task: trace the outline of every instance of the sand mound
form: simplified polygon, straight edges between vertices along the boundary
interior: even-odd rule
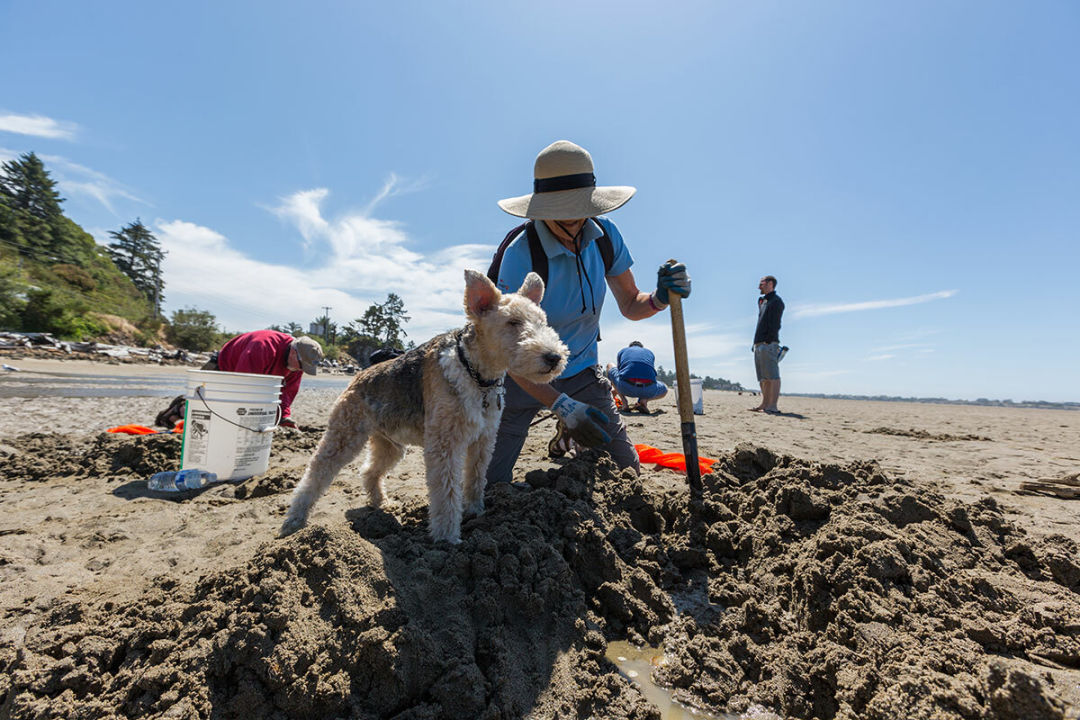
[[[620,475],[609,461],[591,456],[528,475],[528,485],[489,488],[487,514],[465,521],[461,546],[434,545],[426,536],[426,507],[413,502],[392,513],[362,509],[347,512],[348,525],[309,528],[283,541],[269,542],[237,567],[205,575],[191,586],[160,576],[122,602],[63,602],[15,649],[0,645],[0,716],[476,718],[551,717],[656,718],[657,714],[603,656],[606,639],[663,642],[671,660],[658,676],[692,702],[737,712],[757,702],[792,718],[1062,718],[1054,677],[1037,667],[1080,668],[1080,576],[1075,545],[1061,537],[1033,543],[988,500],[966,507],[885,477],[874,464],[820,465],[745,447],[721,459],[716,473],[707,477],[704,504],[691,513],[681,486]]]
[[[589,715],[606,708],[621,708],[617,717],[650,718],[654,712],[603,657],[605,623],[589,607],[617,606],[620,619],[643,628],[670,620],[672,608],[663,593],[646,594],[647,603],[632,596],[631,583],[651,585],[643,575],[622,563],[605,541],[601,522],[582,478],[613,486],[622,483],[608,461],[568,469],[564,493],[503,487],[493,489],[490,513],[467,524],[466,539],[459,547],[432,544],[426,535],[424,506],[405,507],[401,520],[382,512],[360,510],[350,513],[352,529],[311,528],[286,541],[271,543],[241,569],[205,576],[189,591],[162,577],[143,595],[122,606],[65,605],[54,610],[43,629],[4,673],[14,672],[4,708],[15,718],[45,711],[89,715],[208,717],[324,716],[442,718],[519,717],[536,707],[547,708],[547,717]]]
[[[709,598],[727,609],[696,617],[682,617],[667,633],[671,661],[657,678],[734,711],[756,702],[797,718],[1063,718],[1052,678],[1033,666],[1080,669],[1078,569],[1075,543],[1057,536],[1032,544],[1019,529],[1006,522],[992,498],[966,507],[881,475],[873,465],[818,466],[745,449],[723,460],[710,485],[703,513]]]
[[[973,434],[964,434],[960,435],[945,433],[933,433],[920,429],[900,429],[884,427],[878,427],[862,431],[868,434],[878,434],[913,438],[913,439],[943,442],[968,441],[992,441],[989,437]]]
[[[133,476],[145,478],[156,472],[178,468],[181,446],[179,435],[168,434],[137,436],[102,433],[91,439],[76,438],[54,433],[32,433],[17,437],[12,444],[16,451],[0,460],[0,472],[10,479],[22,481],[49,481],[66,478],[83,478],[94,477],[128,479]]]
[[[161,471],[178,469],[180,462],[182,437],[178,434],[132,435],[103,433],[91,438],[74,437],[55,433],[31,433],[17,437],[0,452],[0,470],[6,478],[26,482],[63,480],[69,478],[100,478],[120,480],[139,480]],[[310,457],[321,435],[313,430],[306,433],[280,432],[272,443],[271,469]],[[263,476],[251,480],[252,485],[273,484],[273,480]],[[251,496],[252,488],[240,492],[239,497]],[[265,491],[256,491],[255,497],[272,493]]]

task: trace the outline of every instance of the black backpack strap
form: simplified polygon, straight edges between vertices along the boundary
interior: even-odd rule
[[[604,224],[597,218],[593,218],[594,221],[600,229],[603,234],[596,240],[597,246],[602,258],[605,270],[605,275],[609,274],[614,262],[614,252],[613,243]]]
[[[492,283],[497,283],[503,257],[507,248],[514,239],[519,235],[522,230],[531,225],[531,221],[518,226],[514,228],[505,236],[504,240],[500,243],[487,272],[488,277]]]
[[[497,283],[503,257],[507,248],[520,233],[523,229],[526,233],[532,264],[532,271],[537,273],[546,285],[548,281],[548,258],[537,232],[534,221],[530,221],[512,229],[500,244],[489,267],[487,275],[493,283]],[[596,240],[597,246],[602,258],[605,270],[605,275],[610,272],[614,262],[614,252],[613,243],[607,229],[599,219],[593,219],[601,231],[601,236]]]
[[[534,222],[530,221],[525,227],[532,263],[532,270],[539,275],[546,287],[548,281],[548,257],[543,247],[537,231]]]

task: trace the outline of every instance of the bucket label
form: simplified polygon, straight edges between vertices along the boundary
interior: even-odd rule
[[[196,466],[206,462],[210,431],[211,413],[206,410],[199,410],[192,408],[188,420],[185,424],[185,463]]]
[[[234,470],[234,474],[244,474],[261,468],[272,441],[272,433],[248,432],[240,432],[237,437]],[[264,407],[238,408],[236,420],[237,424],[256,431],[274,424],[277,417],[277,409]]]

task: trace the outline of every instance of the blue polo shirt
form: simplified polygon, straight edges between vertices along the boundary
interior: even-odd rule
[[[552,235],[543,221],[534,221],[543,248],[548,258],[548,280],[541,305],[551,325],[571,351],[566,368],[560,377],[568,378],[598,363],[599,320],[607,290],[603,259],[594,241],[603,234],[597,223],[603,223],[612,242],[614,260],[608,276],[621,275],[633,265],[633,259],[617,227],[606,217],[600,216],[586,222],[582,234],[581,264],[576,256]],[[506,249],[502,261],[497,285],[501,292],[516,292],[533,266],[524,229]]]

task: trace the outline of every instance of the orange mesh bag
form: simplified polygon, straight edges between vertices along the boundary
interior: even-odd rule
[[[659,466],[684,472],[686,471],[686,460],[683,453],[665,453],[654,447],[642,444],[634,444],[638,453],[640,462],[644,464],[654,464]],[[699,465],[702,476],[711,472],[712,466],[717,460],[699,456]]]

